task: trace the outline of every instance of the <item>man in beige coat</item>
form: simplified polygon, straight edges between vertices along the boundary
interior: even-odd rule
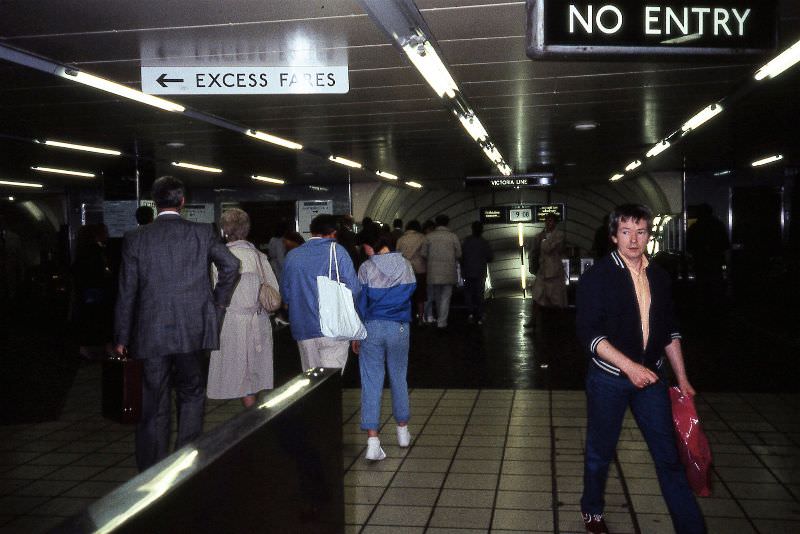
[[[562,262],[563,251],[565,243],[565,237],[563,232],[556,229],[556,216],[548,213],[545,219],[545,229],[533,238],[530,253],[531,260],[538,259],[538,268],[532,290],[532,296],[536,305],[544,307],[563,308],[567,306],[567,300],[565,280],[565,273]]]
[[[453,287],[458,282],[457,263],[461,256],[461,245],[457,236],[448,229],[449,219],[447,215],[441,214],[435,218],[436,228],[427,235],[427,281],[432,299],[426,303],[426,321],[433,322],[433,305],[436,309],[437,327],[441,329],[446,327]]]
[[[412,265],[416,280],[416,287],[412,298],[414,305],[413,311],[416,315],[417,319],[420,323],[424,322],[424,309],[427,298],[427,241],[420,224],[418,220],[412,220],[407,224],[405,233],[397,240],[396,251],[401,253]]]

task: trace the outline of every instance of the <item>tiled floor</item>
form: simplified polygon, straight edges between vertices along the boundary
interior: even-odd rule
[[[347,532],[373,533],[382,532],[580,532],[579,507],[584,418],[583,393],[576,391],[414,389],[411,393],[413,443],[409,449],[397,448],[387,395],[383,407],[387,423],[382,442],[389,457],[380,463],[363,460],[366,437],[359,429],[359,390],[346,389],[343,406]],[[132,428],[111,423],[98,416],[99,367],[81,368],[59,421],[0,427],[0,532],[38,532],[46,530],[134,475]],[[697,401],[715,456],[713,497],[699,499],[712,533],[800,533],[800,424],[796,415],[800,405],[800,395],[742,394],[705,394]],[[616,534],[635,532],[654,534],[672,531],[647,452],[632,420],[627,420],[607,492],[609,525]],[[241,409],[237,401],[208,403],[207,428],[223,422]]]

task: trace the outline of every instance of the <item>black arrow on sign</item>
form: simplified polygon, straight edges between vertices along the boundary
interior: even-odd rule
[[[156,81],[163,87],[165,88],[167,87],[167,83],[176,82],[182,82],[185,80],[181,78],[179,79],[174,79],[166,78],[167,74],[163,73],[158,77]]]

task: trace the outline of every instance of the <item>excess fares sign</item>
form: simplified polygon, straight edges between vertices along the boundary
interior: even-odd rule
[[[143,92],[153,94],[300,94],[327,93],[340,94],[349,92],[348,66],[322,67],[262,67],[242,66],[216,67],[148,67],[142,66],[141,71]]]
[[[777,33],[777,0],[675,0],[659,1],[621,0],[610,2],[586,0],[528,0],[529,27],[528,32],[528,56],[535,58],[552,56],[621,55],[723,55],[749,53],[761,53],[775,48]]]

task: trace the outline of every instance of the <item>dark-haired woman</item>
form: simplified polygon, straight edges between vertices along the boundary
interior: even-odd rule
[[[367,242],[362,243],[368,258],[359,268],[358,277],[361,287],[358,299],[358,310],[367,330],[367,338],[361,342],[353,341],[353,350],[358,354],[362,388],[361,401],[361,429],[368,432],[366,459],[371,460],[383,460],[386,456],[377,433],[380,426],[381,399],[386,369],[388,368],[391,391],[393,415],[397,425],[397,438],[399,447],[409,447],[411,438],[407,424],[410,416],[408,390],[406,381],[409,349],[409,325],[411,318],[411,297],[416,286],[413,266],[399,253],[391,251],[388,237],[372,235]]]

